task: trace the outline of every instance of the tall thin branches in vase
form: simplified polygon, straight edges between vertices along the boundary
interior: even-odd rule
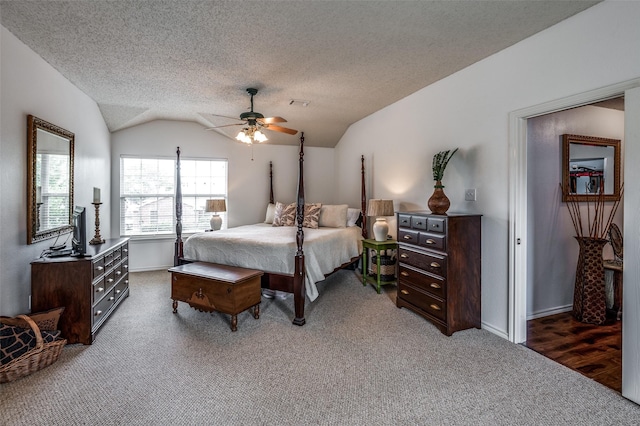
[[[604,194],[599,190],[594,202],[586,201],[586,225],[583,221],[583,217],[578,201],[568,198],[567,207],[576,233],[575,237],[579,245],[579,254],[574,287],[573,316],[581,322],[600,325],[606,322],[606,301],[602,250],[607,242],[605,238],[619,205],[623,192],[623,185],[621,185],[620,194],[620,199],[615,201],[608,215],[605,214]]]

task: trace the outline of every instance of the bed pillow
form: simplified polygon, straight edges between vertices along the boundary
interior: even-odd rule
[[[360,209],[352,208],[348,208],[347,213],[347,227],[352,227],[357,225],[357,222],[360,215]]]
[[[275,210],[274,215],[273,226],[294,226],[295,222],[296,208],[296,204],[292,203],[287,205],[279,202],[276,202]]]
[[[57,329],[59,320],[60,317],[65,308],[63,306],[46,311],[30,314],[28,315],[36,324],[41,331],[52,331]],[[26,329],[30,329],[30,325],[23,319],[16,317],[0,317],[0,323]]]
[[[304,217],[302,226],[306,228],[317,229],[319,225],[319,218],[322,205],[321,203],[305,203],[304,208]]]
[[[267,207],[265,220],[264,223],[271,224],[273,224],[275,213],[275,209],[276,205],[273,203],[269,203]]]
[[[347,203],[342,205],[322,205],[320,210],[319,221],[319,227],[325,227],[342,228],[346,227],[348,207]]]

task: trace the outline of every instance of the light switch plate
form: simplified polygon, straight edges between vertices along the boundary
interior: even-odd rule
[[[466,189],[465,192],[465,200],[468,201],[476,201],[476,190],[475,188],[473,189]]]

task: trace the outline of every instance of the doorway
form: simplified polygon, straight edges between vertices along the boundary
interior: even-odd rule
[[[629,117],[640,114],[640,78],[629,81],[543,104],[512,112],[509,116],[510,159],[509,164],[510,179],[509,190],[510,203],[509,224],[509,340],[516,343],[525,343],[527,334],[528,280],[532,265],[529,265],[528,250],[530,232],[528,219],[527,142],[527,126],[528,120],[538,116],[590,104],[625,94],[625,114]],[[622,395],[640,404],[640,356],[637,350],[640,346],[640,342],[637,336],[640,325],[640,315],[636,314],[637,309],[628,309],[623,326],[623,362]],[[640,213],[640,199],[637,195],[640,184],[640,169],[630,168],[623,173],[627,194],[624,209],[624,219],[628,233],[637,223],[637,218]],[[625,149],[622,155],[627,164],[633,164],[635,160],[640,160],[640,122],[627,119],[625,123]],[[623,296],[627,306],[635,305],[640,298],[640,289],[633,286],[625,289]],[[640,265],[631,264],[623,272],[623,282],[635,282],[640,274]],[[630,240],[625,246],[626,256],[640,256],[640,241]]]

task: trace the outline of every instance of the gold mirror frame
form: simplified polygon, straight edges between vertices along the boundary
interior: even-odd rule
[[[74,134],[64,129],[32,115],[27,116],[27,141],[28,145],[27,178],[27,244],[32,244],[36,242],[48,239],[73,230],[72,219],[74,200]],[[37,186],[38,160],[38,130],[68,141],[69,145],[68,196],[68,221],[64,224],[40,230],[40,210],[42,206],[42,188],[38,190]]]
[[[601,197],[605,201],[616,201],[620,200],[621,177],[620,165],[621,167],[620,152],[621,141],[617,139],[613,139],[567,134],[563,134],[562,139],[562,201],[589,201],[593,202],[597,200]],[[578,194],[569,190],[573,187],[570,172],[570,163],[571,159],[570,154],[572,145],[585,145],[593,147],[602,147],[604,148],[613,147],[613,169],[612,173],[613,179],[613,188],[611,192],[605,193],[601,196],[599,193],[585,194]]]

